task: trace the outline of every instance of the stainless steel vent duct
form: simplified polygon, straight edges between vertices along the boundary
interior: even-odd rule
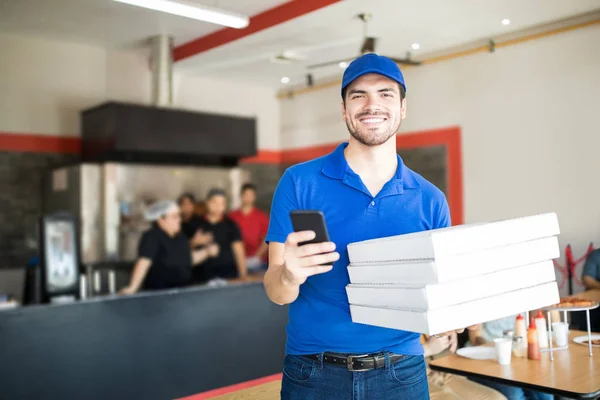
[[[151,64],[152,104],[156,106],[168,106],[172,105],[172,67],[173,63],[172,54],[172,38],[166,35],[158,35],[150,38],[151,56]]]

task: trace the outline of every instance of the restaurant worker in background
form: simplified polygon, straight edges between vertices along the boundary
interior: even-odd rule
[[[265,240],[269,222],[268,216],[255,206],[256,198],[256,186],[250,183],[247,183],[242,186],[241,193],[241,207],[231,212],[228,216],[240,227],[247,259],[247,267],[249,271],[254,270],[264,270],[268,259],[267,255],[268,247]]]
[[[341,89],[341,112],[350,134],[349,142],[340,144],[331,154],[288,168],[280,179],[273,198],[269,230],[266,239],[269,244],[269,266],[264,279],[266,294],[276,304],[289,304],[289,317],[281,393],[283,399],[409,399],[421,400],[430,398],[420,334],[352,322],[345,287],[349,282],[347,245],[353,242],[445,227],[451,225],[448,205],[444,194],[432,184],[404,165],[396,150],[396,134],[406,113],[405,85],[402,73],[391,59],[370,53],[353,61],[344,72]],[[298,246],[303,242],[314,238],[314,232],[293,232],[289,212],[298,209],[314,209],[323,211],[332,242]]]
[[[181,227],[181,231],[188,239],[192,248],[197,248],[211,243],[213,239],[211,234],[203,232],[198,228],[202,221],[202,217],[196,214],[196,203],[195,196],[191,193],[184,193],[179,197],[178,202],[182,218]]]
[[[152,227],[142,235],[138,250],[138,257],[133,270],[129,285],[121,290],[120,294],[132,294],[137,292],[141,289],[147,290],[176,288],[190,285],[192,276],[192,267],[218,256],[219,252],[218,244],[207,245],[204,249],[192,251],[187,238],[181,232],[181,219],[179,207],[172,201],[158,201],[151,206],[146,213],[146,219],[153,222]]]
[[[244,248],[240,231],[235,222],[226,216],[227,202],[226,192],[221,189],[215,188],[209,191],[206,202],[207,210],[198,227],[204,232],[212,234],[214,241],[219,247],[219,255],[207,261],[202,268],[195,269],[193,273],[193,278],[195,282],[205,282],[216,278],[225,279],[233,279],[238,278],[245,279],[247,275],[246,260]]]

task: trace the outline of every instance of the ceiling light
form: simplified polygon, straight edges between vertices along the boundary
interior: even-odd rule
[[[504,19],[500,22],[504,25],[508,25],[512,22],[508,19]]]
[[[249,26],[249,18],[243,15],[201,5],[191,5],[188,3],[172,1],[173,0],[112,0],[114,1],[131,5],[150,9],[203,21],[226,26],[239,29]]]
[[[286,84],[290,82],[290,78],[288,77],[282,77],[281,79],[281,83]]]
[[[338,64],[340,68],[344,69],[348,67],[349,64],[347,62],[343,61]]]
[[[412,49],[416,50],[420,49],[420,45],[418,43],[414,43],[411,45]]]

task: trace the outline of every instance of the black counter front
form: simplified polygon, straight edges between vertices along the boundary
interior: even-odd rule
[[[198,288],[85,301],[71,304],[28,307],[0,312],[0,399],[173,399],[281,372],[284,354],[287,307],[276,306],[267,299],[262,283],[254,283],[215,288]]]

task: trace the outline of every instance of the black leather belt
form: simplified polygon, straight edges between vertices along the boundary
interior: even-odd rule
[[[358,372],[366,371],[385,367],[385,353],[358,355],[347,355],[335,353],[331,353],[325,352],[323,358],[323,363],[332,364],[346,367],[349,371]],[[390,364],[394,363],[405,357],[403,355],[395,354],[389,354]],[[310,355],[304,355],[304,357],[317,361],[320,361],[319,354],[314,354]]]

